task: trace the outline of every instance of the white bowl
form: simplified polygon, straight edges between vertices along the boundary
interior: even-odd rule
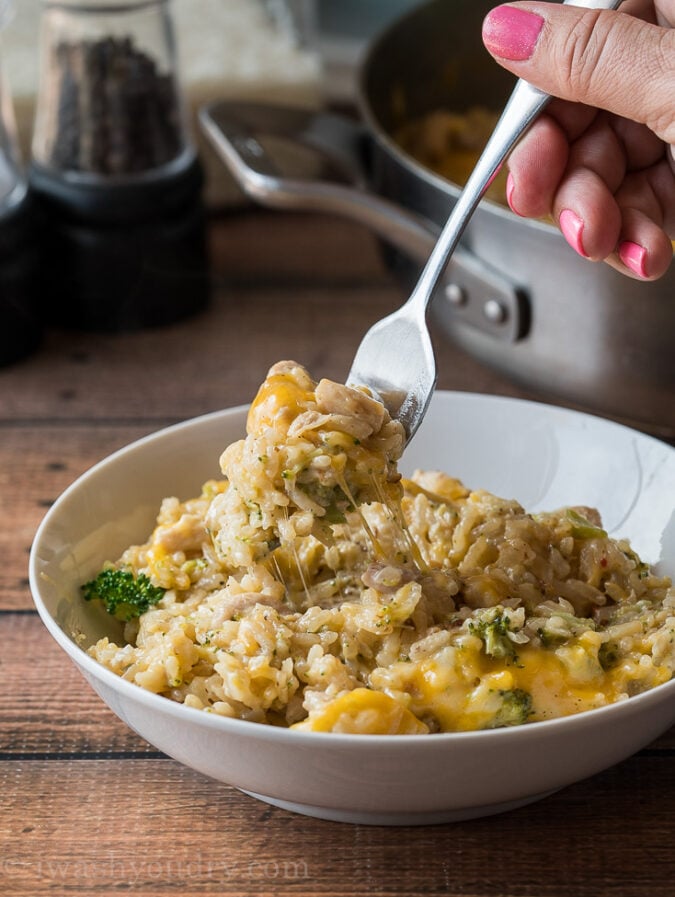
[[[197,494],[204,480],[219,475],[218,458],[223,448],[244,433],[246,408],[236,408],[188,421],[141,440],[113,454],[78,479],[51,508],[38,531],[31,554],[30,575],[35,604],[48,630],[111,709],[151,744],[186,765],[277,806],[326,819],[372,824],[422,824],[471,818],[518,807],[615,764],[646,745],[675,722],[675,680],[619,704],[565,718],[506,729],[427,736],[369,736],[305,733],[220,717],[176,704],[119,678],[88,656],[85,648],[104,634],[120,633],[107,615],[80,598],[79,586],[131,543],[143,540],[152,527],[160,500],[169,494],[184,499]],[[482,395],[438,392],[423,425],[404,455],[403,471],[438,468],[463,479],[467,485],[519,500],[528,509],[553,509],[568,503],[598,506],[610,534],[628,536],[644,560],[675,576],[675,451],[659,441],[605,420],[540,404]],[[71,636],[76,630],[85,636],[79,645]]]

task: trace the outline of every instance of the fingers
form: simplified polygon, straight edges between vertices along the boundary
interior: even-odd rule
[[[645,124],[666,143],[675,143],[675,105],[672,101],[675,91],[675,31],[617,12],[584,9],[552,3],[522,2],[497,7],[488,14],[483,24],[483,39],[487,48],[501,65],[554,96],[600,108]]]
[[[656,226],[652,219],[637,208],[625,207],[621,209],[622,221],[620,238],[615,251],[606,260],[623,273],[641,280],[653,280],[663,275],[670,265],[673,255],[672,245],[662,230]]]
[[[673,245],[670,238],[675,234],[675,183],[667,161],[663,160],[650,169],[632,174],[623,183],[615,198],[621,212],[622,222],[616,251],[607,259],[624,273],[629,273],[642,279],[653,280],[665,273],[673,259]]]
[[[517,214],[524,217],[541,218],[551,214],[555,192],[567,167],[570,148],[565,134],[555,120],[545,115],[540,118],[524,140],[519,143],[509,158],[509,174],[506,187],[506,195],[510,208]]]
[[[508,163],[510,174],[507,184],[507,199],[513,212],[524,217],[543,217],[552,213],[554,195],[568,165],[570,154],[570,144],[581,136],[597,116],[597,111],[588,107],[557,101],[553,101],[511,153]]]
[[[664,150],[663,143],[645,127],[629,120],[613,117],[583,105],[554,101],[512,152],[509,159],[510,180],[507,197],[513,211],[525,217],[540,217],[553,213],[553,198],[567,168],[589,167],[604,179],[613,193],[619,185],[624,172],[645,169],[655,164],[662,158]]]
[[[550,216],[560,227],[568,242],[580,254],[592,260],[604,259],[623,272],[646,280],[661,276],[672,261],[675,196],[675,106],[671,100],[675,93],[675,0],[628,0],[623,7],[629,15],[533,1],[498,6],[484,19],[483,42],[501,65],[562,100],[554,101],[510,156],[507,198],[513,211],[528,218]]]
[[[614,195],[624,179],[626,172],[626,158],[623,145],[609,123],[605,113],[595,116],[590,125],[571,145],[564,130],[552,116],[542,118],[514,151],[509,160],[510,175],[507,188],[507,198],[513,211],[528,217],[541,217],[548,215],[559,224],[567,240],[580,255],[593,260],[602,260],[615,250],[620,233],[621,217]]]
[[[614,194],[623,182],[626,172],[625,152],[615,133],[609,125],[606,114],[600,114],[591,126],[571,147],[567,171],[556,189],[551,208],[552,217],[558,222],[567,240],[579,254],[594,260],[602,260],[613,252],[619,239],[621,227],[621,215]]]
[[[604,260],[625,274],[643,280],[654,280],[665,273],[673,259],[673,247],[668,234],[675,233],[673,218],[675,206],[675,191],[667,186],[673,183],[672,175],[660,176],[667,165],[665,161],[655,168],[634,174],[614,196],[604,180],[589,169],[577,171],[574,177],[562,182],[560,189],[554,192],[550,216],[557,223],[569,245],[581,256],[595,261]],[[514,212],[532,217],[544,217],[547,212],[535,211],[535,200],[527,207],[528,194],[518,190],[518,166],[509,174],[509,199]]]
[[[573,107],[551,105],[552,115],[542,117],[510,156],[507,198],[513,211],[522,216],[537,218],[549,217],[559,225],[567,241],[577,253],[592,260],[605,260],[624,273],[649,281],[664,274],[672,259],[672,246],[668,234],[675,235],[675,182],[660,141],[653,137],[653,144],[633,125],[603,113],[596,114],[588,127],[570,145],[567,132],[579,130],[563,112]]]

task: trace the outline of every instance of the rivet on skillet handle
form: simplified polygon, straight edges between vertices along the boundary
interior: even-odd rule
[[[530,323],[529,304],[526,292],[470,252],[458,248],[454,253],[434,301],[434,307],[441,313],[449,313],[459,322],[478,329],[496,339],[513,343],[527,335]]]
[[[253,200],[266,207],[339,213],[363,224],[415,262],[424,263],[435,245],[439,231],[438,225],[364,189],[368,179],[363,149],[368,137],[365,129],[347,117],[264,104],[227,101],[207,106],[200,110],[201,125],[206,135],[242,190]],[[529,319],[529,302],[526,293],[513,280],[460,246],[454,253],[435,301],[464,324],[476,328],[498,340],[513,342],[526,335]],[[330,170],[332,179],[284,175],[283,166],[265,146],[270,137],[313,151],[323,172]],[[498,317],[485,313],[486,304],[496,302],[504,313]],[[446,291],[459,291],[465,300],[459,304],[448,300]]]

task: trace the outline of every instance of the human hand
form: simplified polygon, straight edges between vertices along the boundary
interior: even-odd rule
[[[579,254],[595,261],[604,260],[625,274],[648,281],[663,276],[672,260],[675,226],[675,0],[627,0],[617,12],[584,9],[545,2],[518,2],[497,7],[488,14],[483,25],[483,42],[499,64],[560,100],[555,98],[510,155],[506,197],[512,210],[521,216],[537,218],[551,216],[559,225],[566,239]]]

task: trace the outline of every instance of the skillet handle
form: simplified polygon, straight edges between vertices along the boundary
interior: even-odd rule
[[[368,190],[367,153],[370,139],[365,129],[345,116],[265,104],[225,101],[204,106],[199,113],[200,125],[217,153],[246,195],[263,206],[280,209],[336,213],[364,225],[415,262],[425,264],[436,242],[440,228],[427,220]],[[458,322],[472,326],[499,340],[514,342],[525,335],[529,318],[527,296],[513,281],[460,246],[454,253],[435,300],[447,302]]]

